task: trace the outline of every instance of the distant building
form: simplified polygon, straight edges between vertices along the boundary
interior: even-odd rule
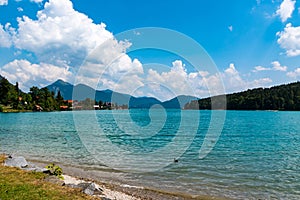
[[[100,108],[100,106],[99,105],[95,105],[93,106],[95,110],[99,110]]]
[[[65,103],[72,104],[73,104],[74,101],[72,100],[65,100]]]
[[[43,111],[43,108],[41,106],[37,105],[35,105],[33,109],[33,111]]]
[[[69,109],[69,107],[67,106],[60,106],[60,110],[63,111],[65,111]]]

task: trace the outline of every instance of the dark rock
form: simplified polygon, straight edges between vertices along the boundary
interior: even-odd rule
[[[92,195],[98,195],[102,194],[103,190],[99,188],[98,189],[95,183],[90,183],[90,185],[83,191],[85,194]]]
[[[101,195],[103,190],[99,188],[98,189],[95,183],[91,183],[85,182],[83,183],[81,183],[77,185],[75,184],[66,184],[65,186],[77,189],[79,189],[84,193],[91,196],[94,195]]]
[[[10,156],[10,157],[6,159],[4,165],[6,166],[15,167],[24,168],[28,166],[28,164],[25,158],[20,156],[18,157],[14,157]]]
[[[25,168],[22,168],[27,171],[40,172],[47,174],[50,174],[50,170],[45,168],[35,167],[29,167]]]
[[[94,195],[95,190],[96,192],[96,187],[94,183],[91,183],[83,192],[88,195]]]
[[[82,182],[84,183],[79,183],[77,186],[83,190],[84,190],[91,184],[87,182]]]
[[[112,200],[112,199],[105,197],[101,197],[102,200]]]
[[[79,185],[75,184],[65,184],[66,187],[68,187],[76,189],[81,189],[81,192],[84,188]]]
[[[64,181],[55,176],[49,176],[45,178],[45,181],[56,184],[62,186],[66,185],[65,184]]]
[[[37,166],[34,164],[30,162],[28,162],[28,166],[26,168],[22,168],[23,170],[37,172],[41,172],[46,174],[50,174],[50,170],[45,168],[40,168],[42,167]]]

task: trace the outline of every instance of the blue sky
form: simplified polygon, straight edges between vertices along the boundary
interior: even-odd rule
[[[80,1],[76,0],[0,0],[0,73],[12,82],[18,81],[22,89],[28,91],[29,86],[36,85],[41,87],[51,83],[60,78],[66,81],[72,82],[81,80],[87,84],[93,85],[97,84],[99,89],[110,89],[139,96],[153,96],[163,100],[171,98],[175,95],[184,94],[195,95],[199,97],[207,96],[211,94],[207,85],[213,85],[221,79],[227,93],[258,87],[264,87],[297,81],[300,77],[300,1],[292,0],[252,0],[204,1],[200,0],[180,1],[159,0],[147,1],[133,0],[129,1],[113,0],[109,1],[95,0]],[[181,57],[170,53],[156,50],[148,50],[129,52],[131,44],[119,40],[115,36],[128,30],[143,27],[158,27],[165,28],[179,32],[193,39],[203,47],[215,63],[219,73],[213,74],[197,70]],[[103,48],[110,55],[125,53],[121,58],[104,69],[103,65],[107,57],[100,58],[102,65],[89,68],[90,74],[85,77],[78,77],[77,73],[87,55],[109,38],[114,38],[113,42]],[[96,68],[103,71],[101,78],[92,76]],[[148,63],[158,63],[153,65]]]

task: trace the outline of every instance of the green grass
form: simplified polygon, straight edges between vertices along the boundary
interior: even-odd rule
[[[1,109],[0,107],[0,112],[20,112],[20,110],[13,109],[12,106],[8,106],[0,105]]]
[[[43,174],[44,173],[29,172],[19,169],[11,167],[6,167],[1,164],[5,161],[5,156],[0,155],[0,199],[3,200],[65,200],[70,200],[93,199],[97,199],[90,196],[88,196],[77,190],[70,188],[57,185],[47,182],[44,180],[47,175]]]

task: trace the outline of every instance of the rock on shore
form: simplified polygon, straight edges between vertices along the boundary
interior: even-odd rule
[[[112,199],[117,200],[138,200],[139,198],[134,197],[118,191],[114,191],[107,188],[105,186],[101,187],[97,184],[93,182],[81,180],[67,175],[63,175],[63,180],[59,179],[55,176],[52,175],[48,177],[44,180],[46,181],[66,187],[76,188],[81,190],[84,193],[91,196],[100,197],[101,199],[110,200]],[[24,157],[20,156],[15,156],[12,155],[8,156],[4,163],[4,166],[15,167],[19,168],[23,170],[30,171],[41,172],[45,173],[50,174],[50,170],[48,169],[39,167],[27,161]]]

